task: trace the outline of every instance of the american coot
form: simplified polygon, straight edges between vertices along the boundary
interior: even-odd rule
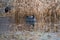
[[[26,19],[26,23],[32,25],[33,27],[36,21],[36,18],[32,15],[33,16],[27,16]]]
[[[10,7],[6,7],[5,9],[5,13],[9,12],[11,9]]]

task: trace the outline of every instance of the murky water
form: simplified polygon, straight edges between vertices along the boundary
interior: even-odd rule
[[[6,31],[10,30],[9,29],[9,25],[10,23],[9,19],[10,21],[9,17],[0,17],[0,33]]]

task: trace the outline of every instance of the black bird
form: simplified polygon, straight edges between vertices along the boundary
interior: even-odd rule
[[[6,7],[5,9],[5,13],[9,12],[11,9],[10,7]]]
[[[30,16],[26,16],[26,23],[32,25],[34,28],[35,21],[36,23],[36,17],[35,19],[34,15]]]

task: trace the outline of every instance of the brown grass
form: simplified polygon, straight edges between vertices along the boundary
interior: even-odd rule
[[[25,24],[26,25],[25,23],[25,17],[29,15],[34,15],[36,18],[37,19],[37,22],[36,22],[38,26],[36,26],[36,29],[38,29],[39,27],[41,28],[42,27],[43,30],[44,26],[46,26],[47,25],[47,29],[48,27],[54,27],[55,22],[57,24],[59,21],[60,20],[60,7],[59,6],[60,4],[57,1],[56,3],[53,1],[50,3],[48,2],[48,5],[47,2],[46,3],[42,3],[41,1],[38,0],[35,0],[33,1],[33,0],[27,0],[25,1],[25,0],[16,0],[16,1],[14,1],[13,5],[15,8],[13,11],[12,10],[10,14],[12,14],[13,13],[13,15],[16,15],[14,16],[15,17],[15,22],[16,24]],[[51,23],[51,25],[48,26],[49,23]],[[53,28],[55,30],[56,28]],[[16,3],[14,4],[14,3]],[[19,18],[19,17],[21,17]],[[22,23],[22,22],[24,22]],[[21,19],[22,19],[22,20]],[[53,24],[53,25],[52,25]],[[51,28],[50,28],[51,29]],[[46,29],[45,30],[46,30]]]

